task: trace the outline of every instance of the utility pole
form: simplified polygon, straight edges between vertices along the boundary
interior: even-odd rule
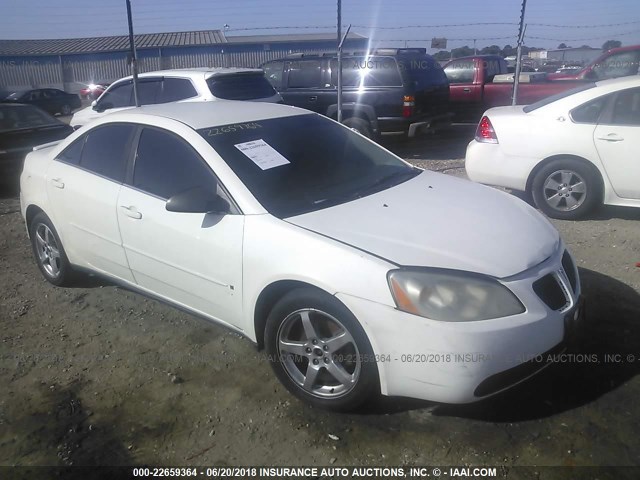
[[[519,81],[521,70],[522,48],[526,27],[524,22],[525,16],[526,4],[527,0],[522,0],[522,5],[519,29],[517,49],[516,67],[515,71],[513,91],[512,100],[512,105],[517,105],[517,95],[518,91]]]
[[[130,0],[126,0],[127,13],[128,19],[129,36],[129,40],[131,52],[131,66],[133,78],[133,86],[135,102],[136,107],[140,106],[138,94],[138,81],[137,60],[137,56],[134,39],[131,7]]]
[[[477,55],[477,50],[476,45],[477,39],[472,40],[474,41],[474,55]]]
[[[342,0],[337,0],[337,48],[338,62],[337,69],[338,67],[337,76],[337,120],[340,124],[342,121],[342,51],[342,44],[343,42],[341,30],[342,16]]]
[[[342,123],[342,84],[342,56],[343,46],[346,39],[349,33],[351,28],[351,23],[347,29],[338,46],[338,80],[337,91],[338,103],[337,122]]]

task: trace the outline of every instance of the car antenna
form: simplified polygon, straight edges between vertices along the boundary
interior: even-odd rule
[[[130,0],[126,0],[127,13],[128,21],[129,37],[130,49],[130,62],[133,78],[133,85],[135,104],[136,108],[140,106],[138,94],[138,84],[137,61],[137,56],[133,32],[133,25],[132,20],[131,5]]]

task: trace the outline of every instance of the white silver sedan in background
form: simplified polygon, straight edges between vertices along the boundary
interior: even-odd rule
[[[41,147],[27,156],[21,179],[21,205],[37,263],[46,280],[56,285],[66,285],[78,270],[89,270],[234,329],[267,350],[276,375],[293,394],[314,405],[339,410],[352,409],[378,393],[455,403],[470,402],[498,393],[540,371],[546,364],[541,354],[560,350],[580,317],[580,285],[576,266],[554,227],[533,208],[506,193],[457,178],[417,169],[352,130],[317,114],[283,105],[220,101],[210,105],[189,103],[149,106],[104,116],[55,145]]]
[[[528,106],[500,107],[488,110],[479,123],[475,138],[468,146],[465,166],[469,178],[480,183],[505,187],[531,194],[537,207],[551,217],[563,219],[577,219],[587,214],[600,204],[640,207],[640,76],[631,76],[586,85]]]

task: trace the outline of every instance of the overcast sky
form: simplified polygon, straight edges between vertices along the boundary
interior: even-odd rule
[[[443,1],[411,0],[343,0],[343,24],[354,24],[353,30],[386,45],[430,46],[430,38],[445,37],[449,39],[448,48],[466,45],[473,46],[473,39],[477,39],[478,48],[489,45],[515,45],[522,0],[465,0]],[[336,23],[336,0],[132,0],[135,33],[146,33],[193,30],[222,29],[225,24],[229,26],[227,35],[331,32]],[[527,27],[525,45],[556,48],[560,42],[573,46],[590,45],[598,48],[608,39],[618,39],[625,45],[640,44],[640,0],[528,0],[526,16]],[[63,38],[120,35],[127,33],[125,0],[0,0],[0,39]]]

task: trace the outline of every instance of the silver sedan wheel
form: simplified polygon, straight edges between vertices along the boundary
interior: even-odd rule
[[[315,309],[302,309],[289,314],[281,324],[277,336],[281,363],[289,377],[306,392],[320,398],[334,398],[344,396],[355,387],[361,372],[361,359],[355,340],[344,325],[332,315]]]
[[[555,210],[562,211],[571,211],[580,207],[584,202],[586,198],[587,188],[586,183],[582,177],[574,171],[568,170],[559,170],[550,174],[545,180],[543,184],[543,193],[546,203]]]
[[[40,223],[35,230],[36,242],[36,247],[39,261],[47,274],[54,278],[59,277],[61,270],[61,260],[60,251],[53,233],[46,224]]]

